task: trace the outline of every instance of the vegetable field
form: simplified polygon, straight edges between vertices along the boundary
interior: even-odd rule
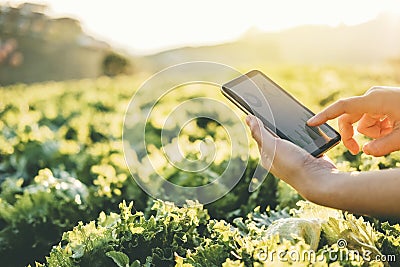
[[[138,75],[64,82],[9,86],[0,89],[0,252],[1,266],[180,266],[184,267],[233,266],[388,266],[400,261],[400,226],[396,221],[357,215],[326,208],[305,201],[290,187],[269,174],[257,190],[249,192],[248,188],[258,163],[258,152],[254,142],[249,139],[250,156],[240,180],[228,194],[214,202],[203,206],[194,199],[188,199],[184,208],[167,201],[155,200],[142,191],[127,168],[123,151],[122,134],[124,115],[129,101],[141,84],[151,74],[143,73]],[[216,91],[204,90],[199,86],[190,89],[186,94],[173,95],[158,103],[157,111],[146,123],[146,144],[137,144],[137,161],[144,162],[149,158],[160,158],[157,168],[167,180],[182,186],[204,186],[223,173],[229,162],[238,162],[242,160],[239,154],[229,154],[227,148],[234,137],[226,135],[223,125],[209,119],[199,118],[192,121],[180,133],[187,158],[199,159],[201,152],[197,149],[198,141],[208,138],[216,144],[217,156],[202,174],[172,167],[162,158],[163,146],[161,136],[164,111],[195,95],[210,97],[236,109]],[[400,81],[395,79],[397,70],[386,65],[381,68],[361,67],[265,66],[261,69],[313,110],[317,111],[338,98],[361,94],[374,85],[399,85]],[[362,154],[353,156],[341,144],[328,153],[341,171],[366,171],[400,166],[400,153],[396,152],[384,157],[375,158]],[[138,168],[132,175],[152,177],[157,174]],[[149,104],[144,97],[138,111]],[[222,184],[214,188],[212,194],[224,189]],[[158,184],[152,184],[154,191],[162,187]],[[237,136],[250,136],[238,131]],[[177,142],[172,137],[168,142]]]

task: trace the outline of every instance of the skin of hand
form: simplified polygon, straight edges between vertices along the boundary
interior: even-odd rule
[[[260,152],[262,164],[263,167],[270,170],[273,174],[286,182],[296,189],[304,198],[312,198],[313,189],[311,190],[316,182],[315,179],[322,176],[328,176],[332,173],[337,172],[335,165],[326,157],[316,158],[298,146],[286,140],[276,137],[263,127],[263,123],[254,116],[250,115],[246,117],[246,122],[250,128],[253,137],[257,143]]]
[[[364,153],[375,156],[381,156],[386,155],[394,151],[400,150],[400,88],[392,87],[373,87],[363,95],[340,100],[327,107],[308,121],[309,126],[319,126],[327,121],[338,117],[339,130],[344,144],[352,154],[357,154],[360,150],[359,144],[355,141],[353,124],[358,122],[357,131],[373,139],[373,140],[365,144],[362,149]]]
[[[400,200],[400,195],[398,191],[400,187],[400,169],[395,169],[365,172],[339,172],[331,161],[325,156],[318,158],[311,156],[308,152],[288,141],[276,137],[263,127],[262,122],[250,114],[246,119],[252,134],[258,145],[263,166],[276,176],[291,185],[305,198],[317,204],[361,214],[400,218],[400,205],[396,205]],[[359,151],[358,145],[353,138],[353,123],[359,121],[358,131],[376,139],[364,146],[363,150],[372,155],[384,155],[400,148],[399,123],[399,117],[396,113],[396,106],[400,101],[400,89],[387,87],[373,87],[363,96],[341,100],[331,105],[311,119],[308,124],[312,126],[320,125],[328,120],[340,116],[339,122],[340,130],[346,146],[355,154]],[[380,144],[384,147],[379,149]]]

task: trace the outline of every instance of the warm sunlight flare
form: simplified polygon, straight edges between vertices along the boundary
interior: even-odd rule
[[[150,53],[185,45],[195,45],[214,44],[234,40],[251,28],[257,28],[264,31],[275,31],[305,24],[321,24],[335,26],[342,24],[352,25],[364,22],[384,13],[391,13],[400,14],[400,1],[393,0],[349,1],[344,0],[326,1],[311,0],[299,1],[284,0],[280,1],[271,1],[251,0],[244,2],[224,0],[185,1],[181,0],[159,1],[124,1],[120,0],[88,1],[72,1],[58,0],[36,1],[31,2],[49,4],[53,16],[71,16],[80,20],[85,30],[93,35],[134,53]],[[0,0],[0,3],[18,4],[24,1],[8,1]]]

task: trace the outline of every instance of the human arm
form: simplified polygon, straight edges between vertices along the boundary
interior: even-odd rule
[[[294,188],[305,198],[315,203],[330,207],[349,211],[355,213],[381,216],[396,217],[400,217],[400,205],[396,204],[400,202],[400,169],[384,170],[377,172],[358,172],[351,173],[339,172],[334,165],[327,157],[316,158],[312,156],[304,150],[290,142],[276,137],[271,134],[262,126],[262,122],[250,115],[245,119],[250,128],[253,136],[257,143],[259,148],[263,167],[270,168],[270,171],[277,177],[288,183]]]

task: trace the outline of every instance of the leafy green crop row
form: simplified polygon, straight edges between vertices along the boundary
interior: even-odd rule
[[[232,191],[217,201],[203,207],[194,202],[184,208],[178,208],[169,203],[151,200],[137,185],[126,167],[122,149],[121,134],[124,112],[131,97],[145,76],[138,76],[56,83],[47,83],[28,86],[18,85],[0,89],[0,184],[0,256],[3,266],[20,266],[37,261],[49,266],[127,266],[174,266],[221,266],[248,266],[262,264],[262,260],[256,258],[254,251],[264,249],[286,249],[291,246],[304,250],[310,246],[321,253],[324,247],[334,248],[337,238],[345,238],[359,250],[373,247],[374,254],[399,254],[399,227],[373,218],[357,219],[353,216],[304,204],[299,208],[295,205],[301,198],[292,188],[270,175],[254,193],[247,192],[258,162],[255,144],[250,144],[250,157],[243,175]],[[264,70],[314,110],[341,96],[357,94],[376,84],[394,84],[389,75],[380,71],[362,69],[270,67]],[[188,148],[195,147],[197,139],[211,138],[223,151],[202,175],[173,168],[162,160],[159,166],[163,176],[170,181],[183,186],[197,186],[207,184],[224,171],[230,161],[241,161],[239,154],[230,159],[224,148],[230,144],[222,126],[201,117],[181,133]],[[159,102],[157,115],[151,118],[146,126],[146,148],[141,143],[135,144],[138,160],[143,163],[150,158],[160,156],[160,135],[164,112],[191,95],[181,94],[179,98],[172,98]],[[340,145],[329,153],[341,170],[371,170],[398,166],[399,152],[387,157],[375,158],[364,155],[352,156]],[[280,229],[291,226],[300,237],[294,239]],[[198,158],[200,152],[189,148],[186,156]],[[216,92],[207,92],[208,96],[223,101],[227,101]],[[280,241],[269,232],[278,232],[289,241]],[[144,168],[138,168],[133,175],[149,175]],[[353,240],[344,229],[352,229],[359,243]],[[150,103],[144,96],[141,101],[143,109]],[[328,219],[326,214],[335,214],[335,220]],[[236,138],[243,136],[243,132],[234,132]],[[152,184],[155,191],[162,187],[157,184]],[[344,262],[347,266],[363,264]],[[287,212],[291,208],[296,208],[299,212]],[[169,142],[177,142],[171,134]],[[223,184],[213,190],[223,190]],[[133,201],[133,206],[124,204]]]
[[[378,256],[380,260],[384,255],[399,255],[400,225],[390,226],[387,222],[374,227],[368,222],[349,214],[327,208],[320,207],[307,202],[299,202],[299,208],[291,210],[289,215],[286,209],[279,212],[260,212],[259,206],[245,218],[237,218],[231,223],[221,220],[211,219],[202,205],[191,201],[183,208],[175,207],[172,203],[156,201],[147,217],[140,211],[132,212],[133,204],[120,203],[120,213],[100,214],[98,219],[87,224],[80,223],[71,231],[64,233],[61,244],[53,248],[45,264],[39,264],[35,266],[110,266],[115,265],[120,267],[131,266],[175,266],[180,267],[231,266],[268,266],[282,263],[306,266],[310,264],[325,266],[333,262],[346,266],[363,266],[367,264],[381,266],[384,262],[374,261]],[[299,262],[300,256],[293,256],[293,250],[301,255],[310,251],[316,251],[314,255]],[[273,256],[272,251],[283,252],[279,257]],[[341,245],[337,240],[346,240],[346,246]],[[392,263],[396,258],[389,258]],[[368,250],[368,254],[361,253]]]

